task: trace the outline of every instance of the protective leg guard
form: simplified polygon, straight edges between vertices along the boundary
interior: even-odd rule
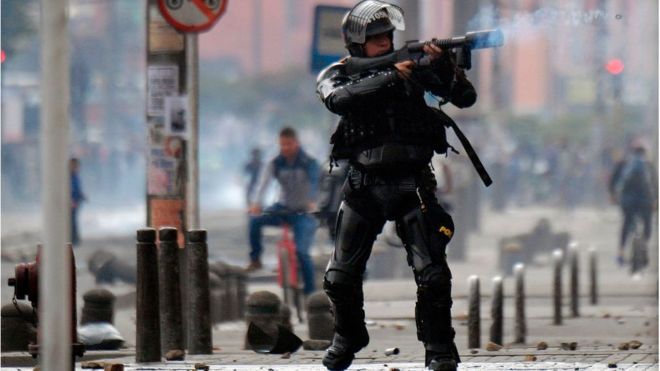
[[[324,288],[333,305],[335,324],[335,335],[333,339],[333,343],[324,356],[323,364],[331,370],[342,370],[350,366],[354,358],[354,354],[369,343],[369,338],[364,321],[365,317],[363,306],[362,276],[375,238],[382,228],[384,221],[373,221],[365,218],[350,207],[344,203],[339,210],[337,221],[337,238],[334,252],[326,270],[324,282]]]
[[[451,308],[452,304],[451,293],[451,274],[445,262],[444,266],[433,264],[424,269],[421,273],[417,275],[418,289],[417,293],[418,299],[416,306],[416,319],[418,335],[418,339],[423,342],[426,350],[425,365],[434,370],[455,370],[460,359],[454,343],[455,332],[451,324]]]
[[[369,344],[369,337],[364,320],[365,316],[363,308],[363,294],[361,281],[356,285],[337,283],[331,283],[326,280],[324,283],[324,289],[333,303],[333,311],[335,319],[335,333],[332,344],[328,349],[323,359],[324,366],[331,370],[343,370],[349,367],[354,358],[354,354]]]
[[[416,309],[416,319],[418,339],[423,342],[426,350],[425,365],[434,370],[455,370],[460,360],[454,342],[455,332],[451,325],[451,274],[445,258],[445,249],[453,234],[454,228],[452,219],[440,206],[430,204],[426,210],[416,208],[397,221],[400,235],[406,246],[409,264],[413,269],[418,287]]]

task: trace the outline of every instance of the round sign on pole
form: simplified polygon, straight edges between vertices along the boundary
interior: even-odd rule
[[[202,32],[211,28],[224,13],[227,6],[228,0],[158,0],[158,5],[161,13],[166,20],[176,29],[183,32]]]

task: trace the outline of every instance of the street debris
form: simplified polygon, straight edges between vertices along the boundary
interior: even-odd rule
[[[400,351],[398,347],[392,347],[394,348],[389,348],[385,350],[385,355],[388,356],[394,355],[398,355]]]
[[[169,361],[176,361],[183,360],[185,356],[185,352],[183,350],[177,349],[173,349],[168,351],[165,355],[165,359]]]
[[[503,346],[499,344],[492,342],[488,342],[486,346],[486,350],[489,351],[498,351],[503,348]]]

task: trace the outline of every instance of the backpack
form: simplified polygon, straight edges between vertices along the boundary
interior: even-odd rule
[[[623,166],[616,189],[620,195],[636,196],[634,198],[651,197],[652,191],[652,183],[650,171],[648,163],[641,157],[634,156],[629,159],[626,162]]]

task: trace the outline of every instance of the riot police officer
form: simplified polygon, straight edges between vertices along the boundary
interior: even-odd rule
[[[344,187],[344,200],[337,215],[337,236],[334,250],[324,276],[324,289],[332,301],[335,315],[335,332],[333,343],[324,356],[323,363],[330,370],[341,370],[350,366],[356,352],[368,345],[369,339],[364,320],[362,279],[373,242],[387,220],[395,220],[398,234],[406,246],[408,264],[413,270],[417,286],[416,321],[418,338],[425,346],[425,365],[434,370],[455,370],[460,361],[454,342],[455,333],[451,323],[451,273],[446,260],[445,250],[454,232],[452,218],[437,202],[434,193],[436,182],[429,165],[434,152],[445,153],[448,147],[445,135],[446,115],[438,109],[426,105],[424,95],[426,91],[461,108],[470,107],[476,100],[476,92],[462,70],[456,67],[451,53],[429,44],[424,47],[425,60],[410,60],[352,75],[347,75],[346,66],[350,58],[373,58],[393,51],[393,31],[404,28],[403,10],[397,6],[376,0],[365,0],[353,7],[343,20],[342,31],[350,57],[330,66],[320,73],[317,82],[317,94],[330,111],[342,117],[330,141],[332,145],[331,160],[347,159],[351,165]]]

